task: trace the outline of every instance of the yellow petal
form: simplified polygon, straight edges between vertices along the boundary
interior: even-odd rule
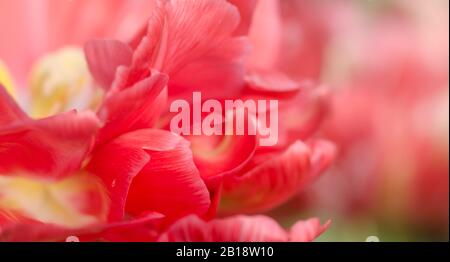
[[[7,68],[5,64],[0,60],[0,84],[4,86],[9,94],[14,97],[15,95],[15,89],[13,81],[13,79]]]

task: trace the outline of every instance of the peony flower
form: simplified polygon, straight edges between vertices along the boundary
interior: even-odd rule
[[[36,73],[34,88],[39,94],[46,90],[55,95],[56,107],[44,111],[53,117],[34,120],[25,115],[5,92],[1,93],[0,118],[6,124],[0,127],[0,148],[7,148],[0,156],[0,185],[12,193],[6,195],[4,207],[0,196],[0,214],[3,210],[8,215],[0,217],[0,238],[13,234],[11,239],[61,240],[63,236],[74,234],[85,240],[130,241],[168,241],[179,229],[198,230],[214,230],[223,224],[241,234],[249,234],[246,224],[262,222],[274,230],[263,235],[238,238],[221,231],[214,240],[257,241],[311,241],[328,227],[328,223],[322,227],[317,220],[309,220],[295,225],[291,233],[287,233],[273,221],[264,217],[234,217],[227,220],[209,220],[215,217],[217,210],[222,214],[251,213],[266,211],[283,203],[314,181],[331,163],[335,153],[334,145],[312,137],[318,127],[326,110],[326,95],[322,89],[310,87],[292,80],[276,70],[259,71],[247,65],[245,58],[250,52],[250,42],[246,36],[251,20],[251,11],[256,3],[245,4],[235,1],[239,8],[224,0],[172,0],[168,1],[151,1],[148,24],[128,42],[94,39],[85,44],[86,61],[80,60],[78,54],[74,56],[75,70],[64,70],[64,62],[71,61],[71,53],[62,52],[43,60]],[[200,90],[208,98],[246,98],[250,99],[271,98],[280,99],[282,123],[280,141],[274,147],[260,148],[257,144],[259,135],[233,136],[179,136],[163,128],[170,117],[166,103],[178,98],[187,99],[194,90]],[[61,202],[72,199],[75,206],[70,212],[81,212],[76,221],[65,221],[58,212],[52,212],[52,202],[37,211],[21,202],[17,211],[15,207],[24,184],[29,183],[40,192],[59,190],[61,185],[74,185],[76,198],[61,189]],[[56,114],[70,107],[72,103],[58,104],[62,98],[81,95],[66,90],[77,90],[79,79],[83,79],[87,67],[96,83],[80,81],[87,90],[96,90],[98,84],[104,94],[98,97],[95,92],[84,92],[83,101],[93,102],[83,108],[83,112]],[[15,171],[26,172],[25,182],[10,180],[8,174]],[[39,161],[28,161],[30,152],[40,152]],[[102,202],[85,197],[82,185]],[[25,227],[30,234],[15,234]],[[292,119],[293,113],[303,116],[299,119]],[[18,212],[10,219],[11,209]],[[62,85],[63,95],[57,95]],[[240,21],[240,11],[244,19]]]
[[[141,34],[129,45],[112,40],[97,40],[89,42],[85,47],[89,65],[95,79],[112,93],[140,83],[153,74],[152,70],[158,70],[169,76],[168,88],[169,100],[183,96],[198,87],[206,97],[226,97],[230,98],[251,97],[262,97],[261,91],[263,87],[267,97],[280,97],[299,93],[295,102],[290,102],[287,98],[282,114],[289,114],[293,110],[302,110],[297,103],[305,103],[305,110],[311,110],[304,121],[295,120],[297,126],[286,127],[287,140],[279,144],[277,150],[272,150],[270,157],[279,153],[280,157],[270,168],[252,164],[256,148],[255,137],[247,136],[242,138],[237,136],[229,137],[187,137],[192,143],[193,157],[202,177],[211,190],[215,191],[219,186],[224,185],[223,194],[247,191],[250,195],[240,195],[239,199],[245,199],[253,193],[243,181],[251,177],[257,184],[266,182],[256,189],[261,197],[254,206],[250,204],[247,211],[261,211],[278,205],[294,195],[322,172],[334,156],[334,148],[327,142],[310,142],[316,145],[313,149],[297,139],[306,139],[315,131],[323,111],[323,96],[314,91],[309,91],[309,96],[300,94],[303,90],[302,85],[286,78],[281,74],[267,72],[263,74],[248,70],[249,77],[245,78],[243,74],[245,67],[243,62],[238,63],[246,53],[248,42],[245,38],[234,36],[240,21],[238,9],[225,1],[160,1],[153,14],[146,31]],[[117,124],[120,128],[128,126],[130,131],[139,127],[154,127],[153,121],[142,117],[147,123],[134,121],[128,124]],[[198,23],[203,26],[199,28],[192,26],[176,27],[182,21],[189,25]],[[163,103],[166,90],[163,90],[155,103]],[[135,91],[133,101],[139,101],[143,96]],[[232,152],[245,148],[244,154],[237,156]],[[293,166],[292,161],[299,167],[291,170],[285,170],[286,166]],[[223,17],[220,23],[216,23],[214,17]],[[256,152],[259,159],[268,154]],[[259,203],[264,203],[265,208],[258,208]],[[170,116],[163,116],[162,120],[170,119]],[[236,186],[237,181],[242,181],[241,186]],[[274,188],[284,191],[281,195]],[[214,152],[217,148],[222,148],[219,153]],[[245,204],[238,200],[235,205]],[[223,52],[224,48],[233,52]],[[194,70],[203,74],[193,74]],[[152,110],[160,106],[151,106]],[[289,179],[280,179],[286,175]],[[200,19],[195,18],[204,13]],[[124,60],[129,63],[121,64]],[[245,90],[250,90],[247,95]],[[107,94],[106,101],[110,98]]]

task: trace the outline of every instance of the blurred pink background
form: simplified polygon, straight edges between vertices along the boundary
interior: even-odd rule
[[[283,1],[281,12],[285,12],[286,45],[290,45],[284,61],[291,61],[282,65],[293,77],[309,76],[332,88],[333,96],[328,118],[322,130],[323,134],[339,146],[338,160],[333,169],[309,190],[285,207],[277,211],[282,216],[288,216],[293,209],[303,209],[308,206],[311,213],[318,212],[332,217],[336,223],[330,240],[341,241],[364,241],[367,236],[374,235],[382,241],[411,241],[448,240],[449,184],[449,113],[448,72],[449,68],[448,1],[435,0],[431,1],[297,1]]]

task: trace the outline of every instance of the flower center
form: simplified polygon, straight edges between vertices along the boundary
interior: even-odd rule
[[[28,218],[45,223],[49,223],[70,228],[79,228],[96,223],[105,222],[109,206],[109,201],[106,192],[101,184],[93,177],[87,174],[76,174],[58,181],[52,181],[24,176],[6,176],[0,174],[0,210],[10,218],[22,217]]]
[[[30,79],[31,95],[31,115],[36,118],[48,117],[49,116],[74,109],[81,110],[96,109],[102,97],[102,92],[100,88],[95,87],[94,83],[90,75],[83,51],[79,48],[73,47],[67,47],[47,55],[37,61],[32,70]]]

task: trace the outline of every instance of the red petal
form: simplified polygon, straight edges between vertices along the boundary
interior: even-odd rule
[[[220,214],[239,213],[252,213],[266,211],[283,203],[310,184],[330,166],[334,159],[336,154],[336,148],[332,143],[324,141],[318,140],[309,143],[309,146],[301,142],[297,141],[283,153],[279,155],[275,154],[255,155],[253,162],[254,167],[247,172],[240,175],[229,176],[225,177],[223,183],[222,202],[219,209]],[[251,167],[246,167],[247,170]]]
[[[203,217],[204,219],[209,220],[213,219],[218,216],[217,215],[220,202],[222,194],[222,186],[220,183],[219,185],[215,185],[215,187],[211,189],[210,187],[211,201],[211,203],[208,211]]]
[[[110,88],[115,76],[116,70],[119,66],[123,65],[127,66],[131,64],[133,52],[131,48],[128,45],[118,41],[112,40],[91,40],[85,44],[84,48],[88,65],[91,73],[96,81],[104,88],[107,90]]]
[[[305,182],[309,178],[311,167],[311,158],[312,152],[308,146],[299,141],[294,144],[282,154],[273,158],[273,157],[258,165],[248,172],[241,175],[225,177],[223,187],[223,199],[219,210],[221,214],[248,212],[253,213],[270,209],[282,203],[294,195],[305,186]]]
[[[214,83],[214,87],[219,91],[223,87],[233,85],[242,80],[243,66],[241,62],[248,48],[248,44],[237,38],[233,38],[233,34],[239,23],[239,12],[235,7],[224,0],[215,1],[209,0],[175,0],[171,1],[160,1],[158,7],[154,9],[148,28],[147,35],[137,49],[133,64],[142,68],[153,68],[170,75],[173,86],[181,88],[204,88],[207,84]],[[179,92],[184,90],[170,90],[170,92]]]
[[[191,146],[194,156],[195,163],[199,170],[202,177],[210,188],[216,186],[216,183],[221,181],[223,176],[236,174],[248,163],[253,156],[257,148],[258,136],[256,135],[249,134],[247,127],[244,135],[225,135],[226,121],[234,121],[230,119],[223,121],[223,131],[224,135],[212,135],[190,136],[186,138],[191,142]],[[256,131],[256,120],[252,117],[245,116],[245,123],[251,125]]]
[[[101,178],[106,186],[112,200],[110,220],[115,221],[124,218],[125,205],[131,183],[136,175],[138,175],[151,160],[149,150],[156,151],[170,151],[175,149],[180,141],[178,137],[167,133],[160,134],[164,131],[150,130],[145,131],[141,130],[136,132],[128,133],[100,147],[94,152],[87,168],[91,172]]]
[[[130,185],[133,179],[150,160],[150,156],[143,149],[136,147],[132,144],[125,144],[119,139],[117,139],[100,147],[94,152],[87,168],[90,172],[101,178],[108,191],[111,201],[111,208],[109,216],[109,221],[117,221],[124,218],[125,205]]]
[[[0,213],[0,242],[20,242],[43,241],[60,241],[64,239],[70,235],[76,235],[75,233],[71,234],[72,230],[70,230],[54,225],[47,224],[36,221],[30,220],[22,219],[21,218],[22,222],[18,222],[10,223],[10,218],[5,215]]]
[[[0,117],[1,122],[0,133],[0,172],[7,173],[14,170],[31,171],[34,175],[53,176],[57,176],[64,175],[71,171],[78,169],[92,145],[94,136],[100,125],[100,124],[94,113],[88,112],[78,113],[74,111],[49,118],[38,120],[29,119],[10,98],[6,97],[3,89],[0,89],[0,98],[2,101],[0,108],[2,115],[7,117]]]
[[[164,217],[163,215],[156,213],[149,213],[142,216],[138,218],[133,219],[110,224],[104,227],[101,231],[94,233],[87,233],[78,235],[81,241],[94,241],[133,242],[148,242],[157,240],[159,227]]]
[[[329,226],[320,227],[315,224],[316,220],[309,220],[305,222],[299,222],[292,228],[290,235],[272,219],[265,216],[255,216],[251,217],[245,216],[236,216],[224,219],[218,219],[208,222],[206,222],[195,216],[188,216],[178,221],[159,237],[159,241],[164,242],[274,242],[297,241],[301,240],[306,241],[311,241]]]
[[[100,118],[106,121],[105,125],[101,130],[98,139],[98,144],[102,144],[124,133],[144,128],[153,127],[160,115],[167,100],[165,88],[168,80],[168,76],[155,72],[150,76],[132,86],[123,90],[118,90],[113,88],[104,102],[99,112]],[[120,69],[118,74],[120,76]]]
[[[242,65],[242,59],[244,55],[249,52],[249,43],[248,39],[242,37],[240,38],[235,38],[223,44],[223,47],[219,47],[222,57],[210,58],[218,55],[212,54],[206,54],[204,58],[196,60],[186,66],[171,78],[170,84],[169,95],[178,98],[190,99],[194,91],[201,91],[203,98],[207,99],[212,98],[216,99],[225,98],[235,98],[239,93],[244,83],[244,69]],[[198,72],[202,72],[200,75]]]
[[[249,83],[249,87],[243,99],[248,99],[256,101],[261,100],[272,100],[274,99],[278,101],[278,117],[280,120],[278,131],[278,141],[276,145],[270,148],[266,147],[261,149],[266,151],[283,150],[293,143],[298,140],[307,140],[318,130],[328,112],[329,106],[329,93],[327,89],[322,87],[318,88],[312,85],[308,82],[298,83],[297,87],[302,89],[298,91],[285,92],[281,91],[275,83],[284,84],[276,79],[271,85],[263,76],[259,85],[258,91],[252,89],[251,85],[256,86],[258,85]],[[269,77],[274,73],[269,73]],[[283,87],[287,90],[289,88]]]
[[[151,158],[149,162],[132,181],[129,191],[126,204],[126,211],[130,214],[136,216],[146,212],[157,212],[162,214],[171,219],[190,214],[203,214],[208,210],[210,203],[209,193],[198,172],[192,160],[192,154],[189,148],[189,143],[185,139],[167,131],[146,129],[148,130],[141,130],[126,134],[116,139],[114,143],[123,145],[131,148],[144,150]],[[108,152],[108,154],[115,154],[115,152]]]

